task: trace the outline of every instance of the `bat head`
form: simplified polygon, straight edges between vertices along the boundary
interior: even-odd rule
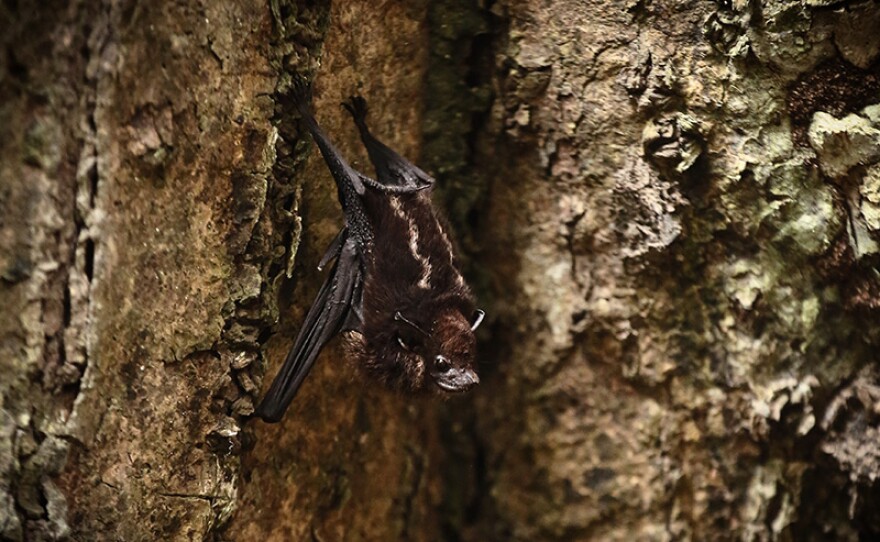
[[[406,365],[419,369],[412,372],[414,382],[410,382],[411,387],[450,393],[455,393],[467,391],[479,383],[479,378],[474,369],[474,356],[476,344],[475,331],[482,321],[484,312],[478,311],[469,319],[458,310],[451,309],[440,314],[427,329],[398,312],[394,316],[396,357]]]
[[[445,392],[453,393],[466,391],[479,383],[479,378],[473,368],[476,342],[474,333],[475,327],[459,311],[451,311],[440,316],[433,327],[431,335],[426,343],[426,362],[427,372],[434,384]]]

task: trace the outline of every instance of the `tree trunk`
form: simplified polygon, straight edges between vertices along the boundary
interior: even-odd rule
[[[421,1],[136,3],[129,1],[31,3],[9,0],[0,8],[0,540],[862,540],[880,536],[878,505],[880,376],[876,367],[880,301],[880,6],[876,2],[790,1]],[[376,134],[439,178],[436,198],[454,224],[470,280],[490,318],[481,335],[481,388],[444,403],[395,395],[362,378],[334,344],[319,360],[281,425],[251,421],[254,404],[277,370],[323,277],[314,267],[341,222],[333,183],[298,123],[288,93],[295,72],[314,79],[317,118],[356,168],[371,172],[352,126],[337,104],[352,93],[367,97]]]

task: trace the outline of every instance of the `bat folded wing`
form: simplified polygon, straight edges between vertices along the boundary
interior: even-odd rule
[[[356,329],[352,323],[358,319],[362,292],[363,268],[356,241],[349,236],[341,244],[337,259],[308,313],[294,345],[266,395],[256,410],[256,415],[270,423],[279,422],[314,363],[323,346],[338,333],[344,329]]]

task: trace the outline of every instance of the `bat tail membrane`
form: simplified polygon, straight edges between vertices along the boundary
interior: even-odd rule
[[[313,365],[323,346],[346,325],[351,322],[350,314],[354,304],[359,302],[363,273],[356,242],[349,236],[343,243],[337,259],[308,313],[293,347],[288,354],[282,367],[256,411],[256,415],[270,423],[279,422]]]
[[[365,99],[359,96],[353,96],[343,105],[351,115],[360,133],[361,139],[376,170],[378,181],[383,185],[402,188],[406,191],[418,191],[434,185],[434,179],[422,170],[376,139],[371,133],[366,123],[367,107]]]

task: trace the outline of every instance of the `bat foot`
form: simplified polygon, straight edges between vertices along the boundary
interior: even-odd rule
[[[367,114],[367,104],[365,99],[360,96],[352,96],[346,101],[341,104],[351,115],[356,124],[360,125],[364,124]]]
[[[311,82],[306,79],[303,75],[295,74],[291,83],[291,94],[295,107],[302,113],[308,113],[312,97],[312,87]]]

